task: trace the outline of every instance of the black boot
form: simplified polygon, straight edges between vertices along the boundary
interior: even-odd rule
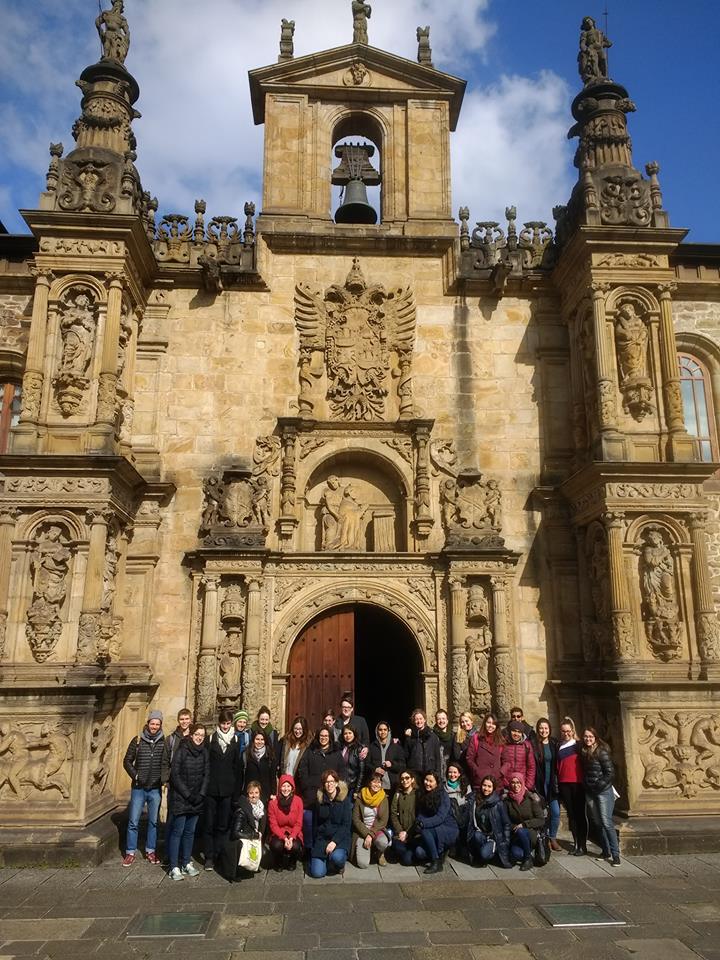
[[[443,871],[443,866],[442,859],[438,858],[432,860],[429,865],[425,867],[424,874],[435,874]]]
[[[534,864],[532,857],[529,857],[523,861],[520,867],[520,871],[523,872],[531,870],[533,868]]]

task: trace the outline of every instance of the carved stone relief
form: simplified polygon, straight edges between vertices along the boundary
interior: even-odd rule
[[[465,641],[468,686],[470,697],[470,709],[479,713],[485,712],[491,708],[492,696],[489,678],[489,670],[492,647],[492,632],[487,625],[478,630],[468,634]]]
[[[648,369],[649,330],[647,317],[638,313],[635,303],[631,301],[624,301],[618,307],[615,319],[615,338],[619,376],[619,387],[623,397],[623,409],[637,421],[641,421],[655,410],[652,401],[652,384]]]
[[[590,663],[600,661],[607,657],[610,634],[611,615],[609,553],[606,534],[598,523],[589,528],[586,544],[587,568],[590,582],[590,591],[595,617],[584,624],[583,637],[583,653],[585,661]]]
[[[109,714],[102,723],[95,723],[93,726],[90,745],[90,757],[88,773],[88,780],[90,792],[93,797],[99,797],[107,791],[108,778],[112,769],[115,733],[115,727],[113,717]]]
[[[502,528],[502,498],[497,481],[488,479],[478,474],[467,474],[445,480],[441,485],[441,512],[446,534],[446,546],[459,545],[466,543],[481,547],[490,548],[502,547],[505,543],[499,534]]]
[[[642,602],[642,613],[647,641],[654,657],[664,662],[679,658],[681,654],[682,639],[675,579],[675,562],[666,542],[664,533],[659,527],[648,527],[643,531],[639,565],[640,587]]]
[[[651,790],[669,790],[676,791],[685,798],[692,798],[702,791],[720,791],[720,716],[679,711],[673,714],[668,711],[647,714],[642,720],[643,732],[638,739],[640,747],[640,757],[644,770],[642,785]]]
[[[391,376],[397,381],[396,391],[399,417],[410,417],[414,412],[410,371],[415,333],[415,303],[409,287],[387,291],[379,283],[368,286],[356,257],[343,287],[334,284],[323,293],[305,284],[296,287],[296,321],[300,335],[299,411],[301,417],[312,418],[315,414],[314,381],[325,374],[327,381],[326,397],[332,419],[344,421],[371,421],[385,418]]]
[[[368,507],[358,499],[358,495],[352,483],[348,483],[342,486],[339,478],[333,475],[329,477],[321,499],[321,541],[323,550],[365,551],[365,532],[368,521]]]
[[[23,802],[31,798],[42,799],[42,795],[51,790],[57,790],[63,799],[70,799],[70,771],[67,765],[73,756],[73,729],[67,724],[63,724],[4,721],[0,726],[0,801]]]
[[[70,564],[72,555],[68,540],[62,527],[56,524],[48,524],[41,530],[31,557],[31,566],[33,581],[32,599],[27,615],[26,634],[34,660],[44,663],[52,654],[60,638],[62,630],[61,612],[67,595]]]
[[[100,239],[95,240],[67,238],[51,238],[45,237],[40,240],[40,253],[60,255],[91,256],[101,255],[110,256],[121,256],[124,251],[124,244],[120,241]]]
[[[642,253],[633,254],[610,253],[601,257],[597,262],[597,266],[601,267],[624,268],[649,268],[661,266],[658,259],[655,255]]]
[[[221,606],[221,621],[225,634],[225,639],[221,647],[218,665],[218,697],[221,703],[236,702],[241,696],[243,641],[243,634],[245,623],[245,597],[242,585],[238,583],[230,583],[227,588]]]
[[[415,577],[416,578],[408,578],[406,582],[411,592],[417,595],[428,608],[433,609],[436,607],[434,585],[432,580]]]
[[[89,380],[87,375],[92,356],[96,332],[97,316],[97,308],[92,291],[86,287],[74,287],[62,301],[59,307],[59,327],[62,344],[62,349],[57,374],[53,381],[56,399],[63,416],[67,417],[76,413],[87,390]]]

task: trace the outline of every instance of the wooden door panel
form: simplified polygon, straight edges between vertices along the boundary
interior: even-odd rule
[[[306,716],[312,729],[317,729],[322,719],[324,709],[329,706],[337,707],[342,692],[353,689],[354,677],[354,613],[352,609],[332,611],[318,618],[305,628],[294,643],[291,651],[289,665],[288,714],[286,718],[287,727],[298,714]]]

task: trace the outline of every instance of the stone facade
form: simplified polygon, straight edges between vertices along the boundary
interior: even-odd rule
[[[633,166],[625,115],[633,108],[625,90],[604,75],[604,58],[587,53],[598,40],[583,21],[582,91],[573,103],[579,182],[554,231],[543,223],[477,222],[461,207],[458,227],[450,208],[449,147],[465,84],[432,68],[428,29],[422,28],[417,65],[357,41],[314,57],[294,59],[291,24],[283,21],[280,62],[250,73],[253,110],[267,132],[262,210],[247,202],[241,217],[208,217],[200,200],[192,216],[162,216],[137,176],[132,123],[138,86],[123,66],[130,34],[122,17],[99,22],[105,57],[82,73],[82,110],[70,155],[55,143],[39,209],[25,214],[35,239],[30,255],[10,237],[0,247],[0,355],[6,378],[23,378],[23,412],[0,464],[0,688],[7,706],[0,730],[0,811],[4,823],[41,837],[47,809],[69,829],[81,830],[112,809],[127,791],[120,757],[151,703],[169,716],[188,703],[206,720],[221,706],[270,707],[281,728],[289,707],[292,645],[312,620],[342,606],[373,605],[405,624],[418,650],[420,696],[426,709],[496,709],[504,718],[517,700],[529,716],[571,714],[609,738],[621,769],[619,807],[634,825],[649,817],[720,811],[720,488],[683,419],[677,350],[700,356],[720,411],[720,250],[682,244],[684,231],[669,228],[654,163],[641,175]],[[331,220],[331,151],[347,136],[370,138],[379,146],[379,225]]]

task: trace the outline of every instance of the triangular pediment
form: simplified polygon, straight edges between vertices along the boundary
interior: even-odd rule
[[[361,98],[367,100],[375,96],[384,102],[400,102],[412,99],[447,100],[450,105],[451,129],[455,129],[466,85],[464,80],[365,44],[350,44],[318,53],[296,58],[250,71],[249,76],[254,118],[256,125],[264,122],[265,98],[268,93],[306,92],[316,98],[329,100]]]

